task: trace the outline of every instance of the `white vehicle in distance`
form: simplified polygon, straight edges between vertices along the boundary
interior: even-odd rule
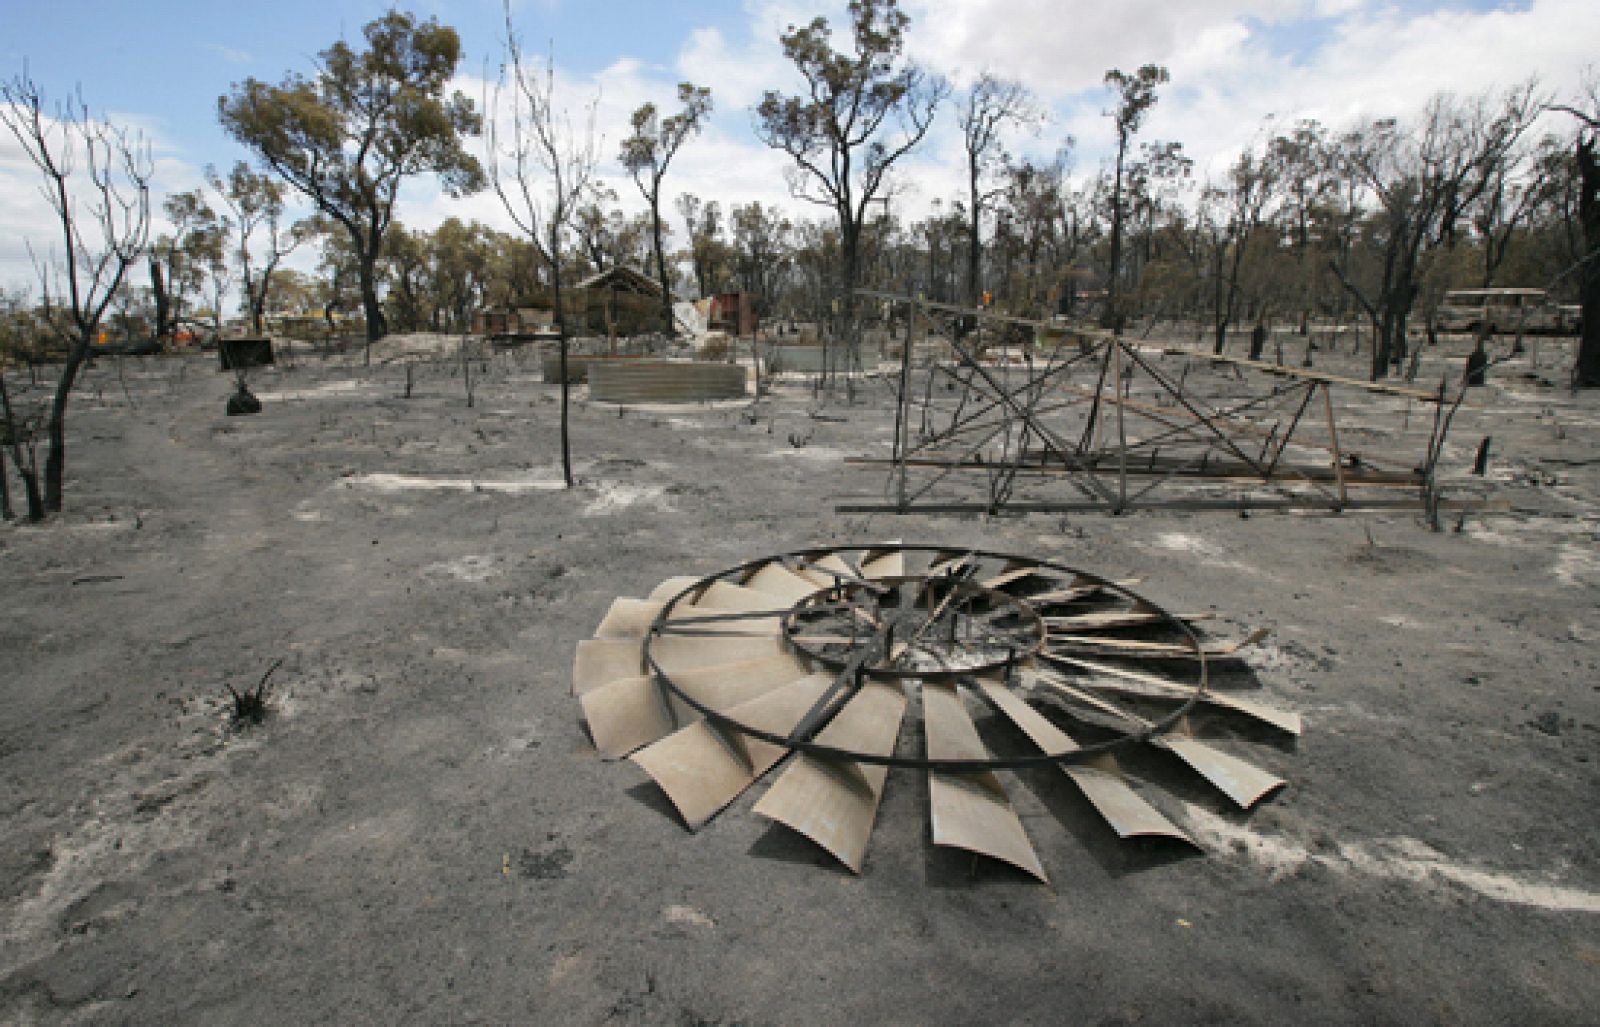
[[[1576,326],[1564,309],[1551,301],[1544,290],[1532,288],[1486,288],[1455,290],[1446,293],[1436,312],[1437,330],[1448,332],[1475,332],[1486,326],[1490,333],[1566,333],[1574,331]]]

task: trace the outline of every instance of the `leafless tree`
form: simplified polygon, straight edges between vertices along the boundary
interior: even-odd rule
[[[1552,108],[1577,117],[1581,124],[1575,142],[1580,191],[1578,205],[1584,248],[1581,264],[1580,292],[1582,309],[1582,333],[1573,376],[1574,384],[1579,387],[1600,387],[1600,76],[1591,69],[1586,78],[1584,94],[1576,105],[1560,104]]]
[[[1257,153],[1253,148],[1245,150],[1230,168],[1226,186],[1207,190],[1208,198],[1221,206],[1226,215],[1214,249],[1214,354],[1224,353],[1229,328],[1239,314],[1242,271],[1246,254],[1263,224],[1278,187],[1277,166],[1267,152]],[[1260,355],[1252,352],[1252,360]]]
[[[1027,89],[1019,83],[985,72],[971,84],[966,93],[957,103],[957,115],[963,134],[968,190],[968,216],[967,303],[977,307],[983,292],[980,279],[982,217],[1005,190],[1004,184],[986,188],[986,177],[1007,163],[1001,135],[1009,127],[1036,127],[1042,123],[1044,115]]]
[[[569,342],[562,296],[561,256],[564,238],[589,186],[596,166],[599,142],[595,130],[596,97],[585,106],[580,126],[575,126],[568,111],[555,103],[554,59],[529,60],[515,31],[508,1],[505,6],[505,55],[500,75],[487,96],[487,164],[491,183],[511,219],[541,250],[551,269],[561,382],[560,442],[564,482],[573,487],[569,435]]]
[[[66,328],[66,354],[54,388],[45,425],[48,446],[44,470],[43,510],[29,510],[31,520],[61,510],[66,453],[66,417],[70,395],[90,352],[104,316],[132,264],[143,255],[150,226],[149,182],[154,168],[146,144],[138,137],[92,116],[79,94],[49,106],[40,87],[24,73],[0,85],[0,117],[42,177],[42,191],[61,229],[62,252],[40,263],[47,305],[55,305]]]
[[[1378,379],[1405,356],[1407,320],[1419,291],[1418,266],[1426,249],[1447,240],[1494,181],[1494,175],[1542,109],[1532,82],[1512,89],[1498,99],[1486,94],[1463,102],[1449,95],[1433,98],[1414,127],[1387,118],[1345,138],[1341,149],[1344,171],[1372,197],[1377,207],[1368,227],[1382,255],[1378,272],[1363,284],[1347,264],[1336,260],[1331,264],[1342,285],[1361,304],[1374,328],[1371,376]]]

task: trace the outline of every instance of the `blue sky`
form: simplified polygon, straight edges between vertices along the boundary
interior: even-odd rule
[[[1267,116],[1281,125],[1306,116],[1337,126],[1377,116],[1406,116],[1439,91],[1470,93],[1511,85],[1536,73],[1551,92],[1571,94],[1600,39],[1600,2],[1589,0],[1117,0],[900,0],[912,20],[907,50],[921,62],[961,83],[985,68],[1016,77],[1035,91],[1052,116],[1040,134],[1010,139],[1012,152],[1049,156],[1068,135],[1078,141],[1073,165],[1079,175],[1095,172],[1110,143],[1101,78],[1106,69],[1158,62],[1171,69],[1172,82],[1146,126],[1148,138],[1183,140],[1201,175],[1219,174],[1241,147],[1260,137]],[[107,0],[0,0],[0,74],[10,77],[24,68],[53,97],[78,86],[93,109],[145,130],[161,159],[158,188],[193,188],[205,164],[225,166],[247,155],[216,126],[216,98],[248,75],[274,82],[291,70],[309,73],[316,53],[340,37],[352,40],[386,5],[348,0],[277,0],[248,4]],[[666,186],[730,204],[754,199],[789,205],[781,157],[761,147],[751,131],[750,108],[764,88],[793,86],[776,39],[783,27],[821,13],[842,27],[843,4],[832,0],[626,0],[601,5],[569,0],[516,0],[512,15],[528,49],[542,51],[553,42],[561,93],[574,107],[598,92],[602,155],[613,157],[630,111],[645,100],[667,101],[683,77],[711,87],[718,112],[707,132],[686,147]],[[21,240],[50,232],[48,216],[14,145],[0,132],[0,286],[26,286],[32,277]],[[456,27],[464,44],[459,86],[476,98],[499,51],[503,12],[498,0],[438,0],[401,6]],[[913,216],[957,190],[960,147],[948,112],[906,171],[898,209]],[[452,214],[510,227],[489,194],[453,201],[422,182],[406,192],[400,218],[427,227]],[[625,204],[639,205],[632,186],[614,164],[603,169]]]
[[[222,144],[215,116],[216,100],[232,83],[250,76],[276,82],[291,70],[310,72],[316,54],[339,38],[359,42],[361,26],[388,9],[385,4],[344,0],[274,0],[264,3],[133,2],[129,0],[0,0],[0,70],[12,75],[26,60],[33,78],[55,91],[79,85],[92,107],[135,114],[173,143],[196,153]],[[743,5],[725,0],[670,0],[612,5],[617,17],[599,18],[588,4],[522,0],[513,7],[513,19],[529,48],[543,51],[554,40],[560,66],[578,76],[594,75],[624,56],[662,67],[670,66],[691,30],[707,25],[740,25]],[[499,54],[504,15],[497,1],[400,5],[421,18],[432,16],[455,28],[463,39],[463,72],[479,72]]]

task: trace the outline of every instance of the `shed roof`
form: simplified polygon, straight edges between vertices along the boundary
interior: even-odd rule
[[[577,284],[577,288],[586,289],[614,287],[624,291],[660,297],[662,291],[660,284],[634,269],[626,266],[618,265],[602,271],[583,280]]]

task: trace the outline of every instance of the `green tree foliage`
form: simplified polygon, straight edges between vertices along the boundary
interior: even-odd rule
[[[277,86],[249,78],[217,102],[222,126],[347,233],[353,246],[369,344],[386,332],[375,272],[385,234],[394,220],[396,195],[406,177],[436,174],[452,196],[481,189],[484,174],[478,160],[463,148],[463,138],[481,131],[481,119],[471,99],[447,88],[462,54],[457,31],[432,19],[420,23],[410,14],[392,10],[363,27],[366,48],[358,51],[342,40],[322,52],[313,79],[292,72]]]
[[[659,278],[659,269],[670,265],[658,264],[648,242],[653,232],[654,218],[647,212],[631,218],[616,206],[618,198],[616,192],[606,185],[595,183],[587,200],[574,216],[574,226],[587,272],[597,272],[620,266],[637,266],[650,275]]]
[[[478,223],[467,224],[450,217],[432,232],[407,230],[400,223],[393,226],[385,241],[384,277],[388,284],[386,303],[391,324],[402,331],[468,332],[471,327],[473,313],[487,305],[493,277],[508,271],[497,263],[502,249],[498,233]]]
[[[304,240],[307,230],[305,224],[284,225],[284,186],[266,175],[255,172],[246,162],[238,161],[225,179],[211,166],[206,169],[207,180],[230,210],[231,223],[236,236],[232,244],[233,255],[238,265],[245,312],[249,316],[253,332],[259,335],[264,331],[263,319],[275,273],[280,262]]]
[[[831,209],[837,222],[842,261],[840,286],[847,311],[853,309],[853,291],[861,280],[861,242],[869,204],[886,194],[891,168],[925,138],[937,107],[948,91],[946,84],[903,60],[904,37],[909,20],[894,0],[850,0],[851,41],[848,50],[834,50],[829,23],[820,16],[804,27],[791,26],[780,38],[784,52],[806,82],[803,93],[793,96],[767,90],[756,112],[756,133],[763,143],[788,155],[795,163],[789,182],[793,196]]]
[[[754,201],[746,205],[735,205],[731,212],[735,269],[741,288],[755,296],[758,313],[763,314],[774,309],[779,285],[786,273],[790,255],[793,226],[780,212]]]
[[[689,242],[689,250],[697,294],[703,298],[724,291],[730,277],[729,268],[731,253],[723,237],[722,206],[716,201],[705,202],[693,194],[681,194],[676,201],[677,210],[683,218]]]
[[[1121,280],[1126,211],[1125,181],[1129,146],[1156,100],[1156,88],[1171,79],[1166,68],[1148,63],[1130,75],[1114,68],[1106,72],[1104,81],[1115,93],[1115,105],[1107,114],[1114,119],[1117,140],[1111,198],[1109,267],[1107,277],[1107,301],[1104,313],[1104,326],[1121,332],[1124,314],[1121,308],[1119,287]]]
[[[178,322],[189,308],[191,298],[202,295],[211,272],[222,261],[228,223],[217,215],[199,189],[170,194],[162,203],[162,209],[172,227],[172,232],[160,235],[150,246],[150,276],[156,311],[156,333],[159,338],[172,340]]]

